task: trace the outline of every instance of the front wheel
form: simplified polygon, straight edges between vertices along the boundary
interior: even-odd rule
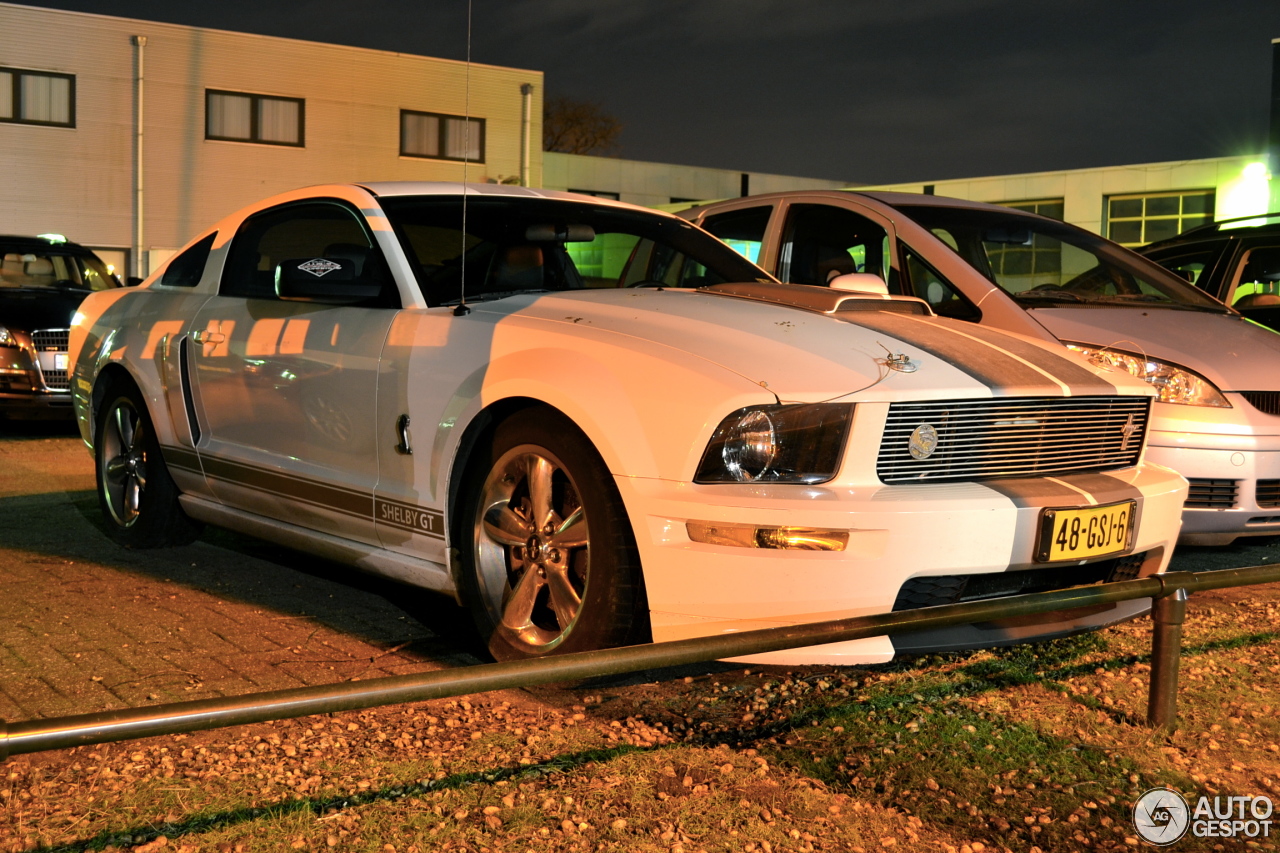
[[[458,532],[465,598],[491,654],[500,661],[616,646],[648,640],[648,620],[638,555],[627,515],[610,474],[589,440],[565,417],[546,409],[520,411],[497,427],[485,452],[470,467],[462,495],[462,523]]]
[[[115,381],[108,388],[98,413],[95,443],[95,464],[98,496],[108,533],[117,543],[130,548],[152,548],[188,544],[200,533],[200,525],[185,515],[178,503],[179,492],[162,459],[159,443],[140,392],[131,382]]]

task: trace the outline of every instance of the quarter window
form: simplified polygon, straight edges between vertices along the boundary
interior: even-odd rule
[[[356,280],[383,284],[383,294],[372,307],[399,305],[398,294],[378,248],[358,215],[342,202],[316,201],[287,205],[255,214],[242,224],[234,239],[222,275],[219,294],[256,299],[277,299],[275,285],[278,267],[285,262],[309,259],[344,259],[351,262]]]
[[[721,240],[753,263],[759,263],[759,254],[773,209],[771,205],[753,208],[734,210],[706,217],[701,224],[703,228]]]
[[[413,111],[401,110],[401,156],[451,160],[484,161],[485,123],[483,119],[471,118]]]
[[[75,127],[75,77],[70,75],[5,68],[0,68],[0,121],[17,123],[69,127]]]
[[[1212,222],[1215,205],[1215,193],[1210,190],[1198,190],[1139,195],[1110,196],[1107,200],[1107,235],[1109,239],[1126,246],[1135,247],[1169,238],[1195,227]]]
[[[304,123],[305,103],[303,99],[287,98],[212,90],[206,90],[206,139],[235,141],[300,147],[304,146]]]

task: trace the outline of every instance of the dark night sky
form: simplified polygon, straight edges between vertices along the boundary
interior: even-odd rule
[[[621,157],[876,183],[1163,161],[1260,152],[1265,144],[1270,94],[1271,39],[1280,37],[1280,0],[1061,0],[1055,3],[996,0],[472,0],[472,60],[544,71],[548,92],[596,101],[624,122]],[[466,54],[466,0],[218,0],[26,0],[35,5],[460,59]]]

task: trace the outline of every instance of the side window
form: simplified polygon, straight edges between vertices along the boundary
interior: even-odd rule
[[[826,205],[795,205],[790,208],[779,262],[778,277],[785,282],[825,286],[831,279],[839,275],[856,272],[876,274],[892,286],[892,273],[887,250],[888,236],[884,228],[871,220],[850,210]]]
[[[617,281],[617,286],[625,287],[661,285],[676,288],[695,288],[724,282],[724,278],[709,271],[703,264],[672,246],[645,238],[637,241],[629,259]]]
[[[1193,250],[1167,251],[1157,254],[1147,255],[1151,260],[1192,284],[1210,292],[1216,296],[1220,295],[1213,292],[1213,283],[1201,277],[1204,272],[1212,267],[1222,250],[1220,246],[1208,246]]]
[[[908,248],[904,248],[905,265],[909,293],[925,300],[938,315],[977,323],[981,318],[981,311],[959,292],[939,273]]]
[[[288,205],[256,214],[244,222],[233,240],[220,284],[220,294],[259,299],[276,299],[275,288],[276,268],[285,261],[301,259],[342,259],[352,261],[357,280],[382,283],[382,296],[367,305],[371,307],[399,307],[399,297],[381,254],[359,215],[341,201],[320,201]]]
[[[773,210],[772,205],[745,209],[734,210],[706,217],[701,224],[703,228],[724,242],[753,263],[759,263],[759,256],[765,233]]]
[[[171,260],[162,275],[159,283],[166,286],[187,287],[195,287],[201,280],[217,232],[214,232]]]
[[[1229,303],[1238,308],[1245,308],[1280,304],[1280,247],[1255,247],[1248,251],[1238,280],[1231,295]]]

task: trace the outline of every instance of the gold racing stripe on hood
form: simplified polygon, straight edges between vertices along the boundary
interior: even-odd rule
[[[1037,477],[982,480],[981,485],[1004,495],[1020,508],[1101,505],[1130,499],[1137,500],[1140,514],[1143,495],[1141,490],[1120,478],[1099,473],[1059,475],[1055,477]]]
[[[1011,392],[1021,395],[1031,392],[1054,396],[1111,395],[1118,393],[1116,387],[1069,357],[1058,354],[1012,335],[993,331],[970,323],[942,318],[927,318],[877,312],[859,312],[856,317],[840,317],[848,322],[887,334],[944,360],[990,388],[994,396],[1004,396]]]

